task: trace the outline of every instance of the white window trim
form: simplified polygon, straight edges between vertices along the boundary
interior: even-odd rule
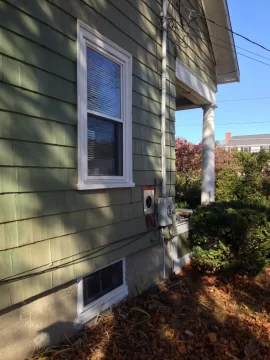
[[[82,190],[127,187],[134,187],[135,185],[132,180],[132,55],[127,52],[103,36],[99,33],[80,21],[77,22],[77,82],[78,104],[78,178],[77,189]],[[121,65],[121,112],[121,119],[117,119],[107,116],[104,118],[112,119],[123,123],[123,176],[88,176],[87,171],[87,87],[86,64],[86,47],[88,46],[116,62]]]
[[[87,274],[77,280],[77,312],[78,316],[75,322],[77,324],[84,324],[92,319],[97,316],[100,312],[104,311],[109,308],[113,305],[118,303],[128,296],[128,287],[126,283],[126,262],[125,258],[123,258]],[[123,284],[117,288],[108,293],[87,305],[84,307],[83,292],[83,278],[87,276],[103,269],[118,262],[122,260],[123,276]]]

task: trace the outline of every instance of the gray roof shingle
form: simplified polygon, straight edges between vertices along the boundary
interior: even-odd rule
[[[260,134],[256,135],[250,135],[236,136],[232,136],[229,141],[227,145],[228,146],[240,146],[238,147],[245,146],[256,146],[269,145],[270,147],[270,134]]]

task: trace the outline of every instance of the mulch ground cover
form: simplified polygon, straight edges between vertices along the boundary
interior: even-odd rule
[[[159,287],[148,291],[113,308],[111,313],[98,316],[94,324],[86,326],[84,330],[61,345],[48,348],[39,351],[32,356],[31,360],[161,360],[167,359],[212,360],[254,360],[270,360],[270,268],[265,269],[263,273],[255,277],[250,277],[237,275],[228,277],[203,276],[189,268],[179,275],[173,275],[168,281],[160,282]]]

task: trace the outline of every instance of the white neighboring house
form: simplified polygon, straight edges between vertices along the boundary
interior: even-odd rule
[[[258,152],[263,149],[270,151],[270,134],[245,135],[237,136],[231,136],[231,132],[227,132],[225,138],[225,148],[229,150],[230,151],[234,149],[237,149],[238,151],[255,153]]]

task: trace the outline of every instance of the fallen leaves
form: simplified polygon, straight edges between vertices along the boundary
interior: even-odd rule
[[[139,311],[144,314],[148,317],[150,318],[150,314],[144,310],[138,307],[134,307],[130,309],[134,311]]]
[[[217,334],[215,333],[209,333],[208,336],[209,341],[212,343],[216,343],[217,341]]]
[[[210,360],[270,360],[270,269],[266,269],[264,273],[254,278],[238,276],[231,278],[225,278],[209,276],[202,277],[190,270],[179,276],[173,276],[166,282],[162,282],[159,289],[144,292],[139,296],[115,307],[110,315],[100,314],[96,323],[87,326],[85,330],[61,345],[37,352],[32,359],[39,360],[157,360]]]
[[[246,356],[248,359],[252,359],[252,358],[260,356],[260,354],[259,350],[254,342],[251,339],[246,345],[244,349],[244,352]]]
[[[187,330],[184,332],[184,333],[189,336],[191,337],[195,336],[194,335],[191,331]]]
[[[184,354],[186,353],[186,348],[185,344],[182,343],[178,345],[178,352],[183,355]]]

